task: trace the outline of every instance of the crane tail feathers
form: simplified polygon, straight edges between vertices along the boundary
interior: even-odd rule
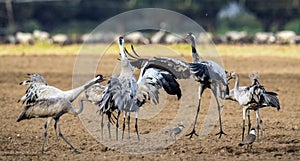
[[[263,94],[265,102],[265,103],[270,106],[276,108],[278,109],[276,110],[280,110],[280,105],[279,100],[277,96],[277,93],[271,92],[267,92]]]

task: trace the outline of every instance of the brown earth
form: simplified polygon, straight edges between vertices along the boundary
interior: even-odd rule
[[[46,154],[40,155],[40,147],[42,143],[42,137],[43,127],[45,119],[36,119],[28,120],[17,123],[16,119],[22,109],[22,105],[16,102],[24,93],[25,88],[17,84],[24,79],[24,75],[28,73],[39,73],[45,76],[48,84],[53,85],[62,89],[70,89],[72,84],[72,74],[75,58],[75,56],[2,56],[0,59],[0,112],[1,117],[0,122],[1,129],[0,136],[0,160],[250,160],[277,160],[281,159],[286,160],[300,160],[300,129],[299,125],[300,119],[300,105],[299,101],[300,77],[300,59],[290,58],[266,57],[259,56],[247,58],[223,57],[224,64],[228,71],[235,71],[241,74],[241,85],[246,85],[250,83],[247,76],[250,72],[256,71],[260,73],[260,80],[267,90],[273,91],[279,94],[280,101],[282,108],[280,111],[268,107],[261,110],[261,115],[264,122],[264,142],[254,142],[252,151],[248,151],[243,147],[238,147],[241,137],[242,110],[237,103],[227,101],[222,114],[224,132],[228,133],[220,138],[214,135],[218,131],[219,126],[215,126],[212,132],[204,139],[181,137],[173,144],[165,148],[155,152],[140,154],[131,154],[117,151],[106,147],[94,139],[87,131],[84,127],[79,117],[74,117],[67,114],[61,118],[61,123],[62,131],[70,141],[82,154],[76,154],[72,153],[67,145],[61,140],[55,142],[55,134],[52,127],[49,129],[48,140],[46,146]],[[156,129],[158,125],[162,124],[163,119],[155,119],[153,120],[140,120],[140,130],[142,134]],[[202,104],[199,119],[197,126],[199,131],[204,116],[208,108],[210,93],[206,91],[204,97]],[[117,61],[115,56],[107,59],[110,63],[99,69],[98,73],[109,75],[112,68]],[[175,114],[177,110],[171,110],[165,109],[159,115],[160,118],[170,120]],[[192,107],[189,112],[195,113],[197,107]],[[169,102],[170,108],[177,104]],[[184,91],[183,95],[188,95],[190,91]],[[174,97],[167,97],[171,101],[175,101]],[[253,125],[257,125],[255,119],[253,119]],[[187,133],[191,130],[189,126]],[[253,114],[252,118],[256,118]]]

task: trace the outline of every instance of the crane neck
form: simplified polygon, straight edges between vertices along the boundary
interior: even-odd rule
[[[81,99],[79,102],[79,109],[75,109],[75,113],[76,115],[80,114],[83,110],[83,101]]]
[[[87,89],[91,86],[95,84],[97,82],[97,78],[95,78],[93,79],[81,86],[73,89],[71,90],[65,91],[65,97],[71,102],[73,102],[83,91]]]
[[[127,58],[125,52],[124,53],[124,48],[123,43],[120,44],[119,42],[119,48],[121,56],[121,59],[126,59]]]
[[[197,53],[195,40],[193,36],[191,39],[192,56],[192,62],[195,63],[201,62],[202,60],[198,53]]]
[[[235,79],[235,84],[234,88],[237,89],[239,88],[239,75],[237,73]]]

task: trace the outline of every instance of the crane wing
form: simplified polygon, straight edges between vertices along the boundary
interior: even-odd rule
[[[17,120],[17,122],[21,121],[25,119],[29,119],[38,117],[41,118],[54,117],[58,117],[64,113],[61,113],[61,111],[67,106],[72,107],[72,105],[70,101],[63,97],[54,97],[50,98],[45,98],[37,100],[34,102],[28,103],[24,106],[22,111],[18,117]]]
[[[30,85],[34,83],[40,83],[46,85],[47,85],[47,84],[43,76],[39,74],[33,73],[35,74],[27,74],[27,76],[25,77],[30,78],[29,80],[25,80],[25,81],[18,83],[21,85]]]
[[[163,88],[168,94],[173,95],[177,95],[178,100],[179,99],[181,98],[181,91],[179,83],[178,83],[173,75],[166,71],[163,71],[159,69],[153,68],[149,68],[144,71],[140,71],[145,73],[141,74],[138,80],[138,86],[137,101],[137,105],[140,106],[144,104],[147,98],[153,103],[156,104],[160,103],[159,102],[159,89]]]
[[[189,64],[190,68],[190,70],[194,78],[201,83],[208,85],[211,85],[208,87],[212,89],[213,90],[217,90],[215,91],[222,99],[226,99],[224,98],[229,95],[229,88],[228,83],[226,77],[226,71],[221,67],[217,64],[212,61],[203,61],[200,63],[191,63]]]
[[[40,92],[40,87],[43,86],[47,86],[47,84],[44,78],[44,77],[39,74],[27,74],[27,76],[26,77],[30,79],[19,83],[21,85],[28,85],[28,88],[26,90],[25,95],[21,97],[22,98],[18,100],[18,102],[22,102],[23,105],[26,101],[26,104],[29,103],[35,102],[38,98],[38,96]]]
[[[277,96],[277,93],[271,92],[266,92],[262,93],[262,95],[264,97],[260,97],[262,98],[261,102],[262,100],[262,105],[265,106],[269,106],[277,108],[277,110],[280,110],[280,105],[279,100]]]
[[[99,107],[99,111],[102,112],[112,111],[116,109],[128,111],[131,111],[132,107],[133,107],[135,94],[131,89],[131,87],[136,88],[133,83],[129,80],[122,80],[117,77],[113,76],[112,76],[109,81],[106,88],[104,90],[102,95],[102,99],[98,102]]]

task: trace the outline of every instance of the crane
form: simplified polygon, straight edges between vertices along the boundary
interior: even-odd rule
[[[73,102],[80,94],[91,86],[104,80],[102,75],[97,75],[97,76],[81,86],[78,87],[70,90],[64,91],[56,87],[48,85],[45,80],[44,77],[39,74],[34,73],[36,74],[29,74],[28,76],[31,80],[27,80],[20,83],[20,85],[28,85],[28,87],[26,91],[24,96],[20,97],[22,98],[17,101],[20,102],[25,103],[25,102],[29,103],[33,102],[38,99],[44,98],[48,98],[54,96],[59,96],[64,97],[70,101],[71,102]]]
[[[131,64],[135,67],[141,69],[143,62],[148,62],[148,68],[157,68],[165,70],[174,75],[176,79],[188,79],[192,78],[197,82],[199,82],[198,97],[198,104],[193,128],[191,132],[186,136],[190,136],[191,139],[194,134],[198,136],[195,129],[198,116],[200,109],[201,98],[203,93],[206,88],[211,89],[213,93],[217,103],[218,112],[220,127],[220,131],[215,135],[219,135],[219,139],[224,133],[222,128],[221,111],[221,107],[218,98],[225,99],[225,96],[229,94],[229,90],[228,83],[226,77],[226,71],[220,66],[216,63],[212,61],[208,60],[209,61],[203,61],[197,52],[195,45],[195,38],[193,34],[189,33],[186,39],[191,40],[192,53],[192,57],[193,61],[192,63],[165,57],[144,58],[140,58],[138,54],[137,54],[132,45],[131,47],[135,55],[129,53]]]
[[[20,85],[28,85],[26,93],[18,102],[26,103],[23,110],[19,116],[17,122],[21,121],[25,119],[38,118],[48,118],[45,124],[44,129],[43,141],[42,150],[42,154],[44,151],[44,145],[46,141],[47,137],[47,132],[50,124],[53,118],[55,120],[54,127],[56,136],[56,140],[60,137],[72,148],[74,152],[78,152],[66,138],[61,134],[60,128],[60,124],[59,117],[66,113],[76,115],[80,114],[83,109],[82,105],[77,111],[71,103],[80,93],[90,86],[98,82],[103,81],[103,76],[99,75],[94,78],[80,87],[67,91],[63,91],[55,87],[48,85],[45,80],[44,77],[38,74],[28,74],[27,77],[31,79],[21,82]],[[58,136],[57,133],[57,127],[58,129]]]
[[[104,113],[111,114],[113,111],[118,110],[118,114],[116,118],[116,138],[118,141],[118,126],[119,128],[118,119],[121,112],[124,112],[122,132],[122,139],[124,138],[124,134],[126,118],[127,116],[128,132],[128,136],[130,139],[130,113],[135,111],[135,130],[139,141],[140,139],[138,129],[138,118],[139,108],[149,99],[152,103],[157,104],[159,103],[159,94],[158,90],[163,87],[167,93],[173,95],[177,95],[179,100],[181,96],[181,92],[179,84],[171,74],[165,71],[158,69],[151,68],[147,68],[148,66],[146,62],[143,66],[137,81],[136,80],[133,73],[133,68],[129,61],[125,52],[124,46],[124,41],[123,37],[120,37],[119,40],[120,55],[121,55],[120,61],[121,67],[121,71],[119,76],[112,76],[109,81],[103,93],[101,101],[99,103],[99,110],[102,115]],[[112,121],[110,118],[109,120],[111,123]],[[103,136],[103,129],[102,134]]]
[[[245,123],[246,113],[248,113],[248,130],[249,132],[251,126],[250,115],[250,111],[248,110],[254,110],[256,114],[257,124],[257,128],[258,138],[259,136],[259,131],[261,131],[261,140],[263,137],[262,121],[260,116],[259,109],[265,107],[270,106],[275,108],[278,110],[280,109],[280,105],[277,93],[271,92],[267,92],[263,86],[259,83],[258,78],[258,74],[256,73],[252,74],[249,76],[252,82],[252,86],[239,86],[239,76],[236,72],[231,72],[229,77],[229,81],[231,79],[235,79],[235,83],[234,87],[230,92],[226,99],[232,100],[238,102],[243,108],[243,114],[242,135],[242,140],[244,140]]]

